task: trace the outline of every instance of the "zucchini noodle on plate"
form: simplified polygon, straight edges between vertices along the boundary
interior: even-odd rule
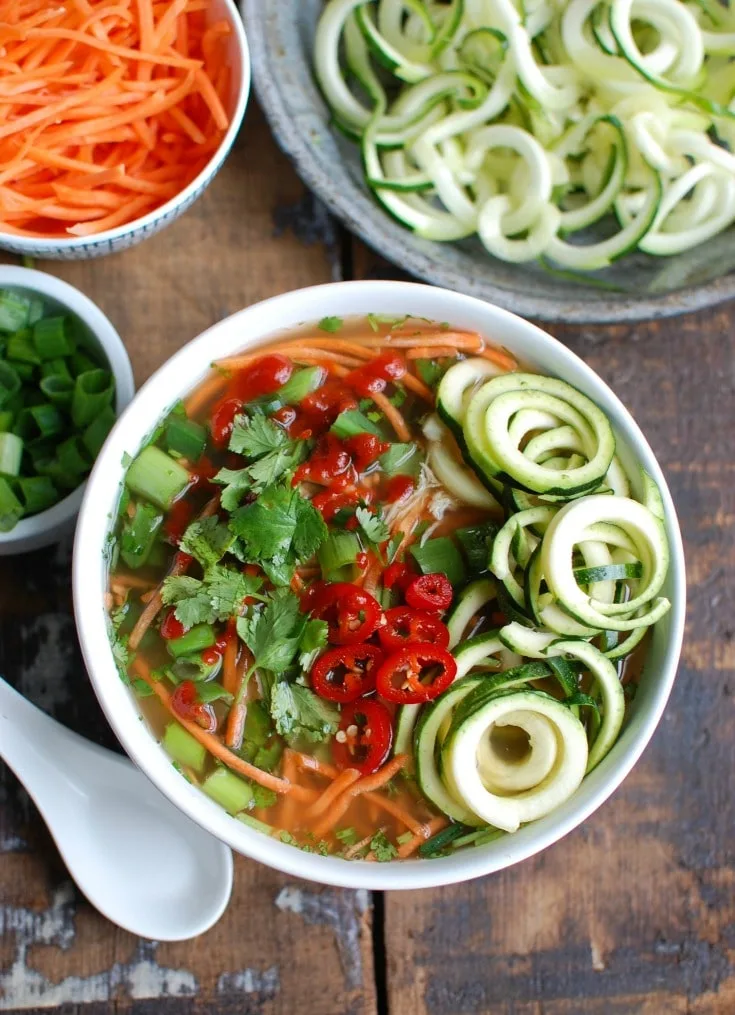
[[[735,12],[717,4],[688,5],[677,0],[433,0],[329,0],[318,23],[314,55],[315,74],[338,128],[360,144],[367,186],[390,214],[425,239],[451,241],[477,234],[489,253],[511,263],[546,258],[569,270],[598,270],[636,249],[658,257],[678,254],[710,239],[735,222],[735,65]]]

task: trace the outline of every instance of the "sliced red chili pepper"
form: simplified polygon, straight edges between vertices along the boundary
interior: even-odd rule
[[[448,628],[437,616],[408,607],[396,607],[385,612],[385,623],[378,631],[379,640],[384,649],[393,650],[417,642],[434,645],[444,648],[448,646],[450,637]]]
[[[171,608],[164,616],[160,628],[160,634],[163,639],[168,640],[173,640],[183,636],[186,631],[185,627],[175,616],[175,611]]]
[[[382,441],[375,435],[367,433],[361,433],[345,439],[342,443],[352,457],[354,466],[358,471],[362,471],[390,448],[390,444]]]
[[[365,570],[369,563],[370,555],[365,551],[361,551],[357,556],[355,562],[359,570]]]
[[[206,456],[202,456],[195,464],[194,468],[191,474],[193,486],[200,486],[208,484],[220,469]]]
[[[264,356],[238,371],[231,380],[228,389],[228,396],[238,398],[243,402],[249,402],[258,397],[272,393],[288,381],[294,369],[293,363],[286,357],[278,354],[270,354]]]
[[[407,586],[405,594],[406,602],[412,607],[429,611],[438,611],[447,609],[452,603],[453,593],[452,586],[445,574],[437,573],[418,576]]]
[[[218,648],[216,644],[216,645],[206,649],[201,652],[201,659],[204,664],[210,666],[214,666],[221,657],[222,652]]]
[[[409,568],[405,563],[395,561],[383,571],[382,578],[382,583],[386,589],[391,589],[395,586],[402,588],[404,585],[413,580],[413,576]]]
[[[435,699],[451,684],[457,674],[457,665],[455,659],[445,648],[427,643],[415,643],[407,646],[388,656],[376,674],[376,690],[385,700],[401,704],[418,704]]]
[[[386,490],[385,499],[390,503],[394,503],[402,500],[410,494],[414,490],[415,486],[414,482],[410,477],[402,475],[396,475],[389,480]]]
[[[391,748],[393,736],[392,721],[388,710],[382,703],[369,699],[361,699],[344,707],[341,714],[340,725],[332,744],[332,756],[335,764],[341,769],[354,768],[364,775],[368,775],[378,770],[387,758]]]
[[[375,632],[382,620],[382,610],[376,599],[358,586],[350,583],[332,583],[324,586],[316,593],[309,608],[315,618],[326,620],[329,626],[328,638],[332,644],[343,645],[353,645],[364,641]]]
[[[353,646],[343,646],[326,651],[316,662],[311,670],[310,679],[312,688],[319,696],[329,700],[344,703],[352,702],[373,690],[375,686],[375,674],[383,658],[383,653],[378,646],[367,643]]]
[[[232,432],[235,418],[242,410],[243,404],[242,399],[229,397],[217,403],[213,410],[210,423],[210,429],[213,443],[220,448],[227,447]]]
[[[217,725],[216,716],[211,705],[204,704],[198,700],[198,694],[196,685],[193,681],[187,680],[178,685],[171,696],[171,706],[173,710],[180,718],[197,724],[207,732],[215,732]]]

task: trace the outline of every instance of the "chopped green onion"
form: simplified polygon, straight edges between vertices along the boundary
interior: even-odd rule
[[[79,374],[76,378],[73,395],[71,413],[73,422],[77,426],[84,426],[89,424],[112,400],[114,393],[114,384],[109,370],[95,369]]]
[[[40,360],[32,340],[32,332],[28,329],[24,329],[17,332],[9,337],[6,346],[6,356],[8,360],[29,364],[35,366],[39,364]]]
[[[41,361],[50,360],[60,357],[65,357],[71,354],[72,350],[67,337],[66,324],[66,318],[61,316],[41,318],[33,326],[32,338],[35,349]]]
[[[422,460],[418,445],[414,443],[395,443],[379,458],[381,469],[389,476],[400,474],[418,476]]]
[[[72,372],[75,377],[99,369],[99,363],[94,360],[84,352],[77,352],[70,358],[70,363]]]
[[[189,733],[186,729],[176,722],[171,722],[165,728],[162,745],[166,751],[174,760],[198,773],[203,773],[207,760],[207,752],[204,746]]]
[[[275,832],[273,827],[255,818],[246,812],[243,812],[236,815],[237,819],[255,830],[267,835],[271,835]]]
[[[35,405],[28,410],[34,421],[40,436],[45,437],[53,436],[63,431],[65,426],[63,418],[55,406],[49,403],[43,403],[45,404]]]
[[[341,412],[329,430],[338,437],[344,439],[366,433],[379,437],[384,439],[384,432],[364,414],[358,410],[348,410]]]
[[[12,428],[15,416],[14,411],[7,409],[2,409],[0,412],[0,433],[5,432],[9,432]]]
[[[23,381],[28,381],[32,380],[35,372],[35,365],[27,362],[14,361],[13,366],[19,378]]]
[[[34,296],[30,298],[29,302],[27,322],[27,326],[32,326],[43,317],[44,311],[44,303],[42,299]],[[28,266],[32,267],[32,264]]]
[[[444,573],[454,587],[461,584],[466,580],[466,568],[458,549],[449,537],[434,538],[421,545],[410,546],[410,551],[423,574]]]
[[[7,432],[0,432],[0,473],[9,476],[16,476],[20,473],[20,468],[24,446],[23,440],[15,434]]]
[[[324,577],[329,580],[336,580],[335,575],[341,576],[342,569],[355,564],[357,557],[361,550],[361,544],[355,532],[338,531],[330,534],[318,549],[317,556]]]
[[[71,437],[60,444],[56,450],[56,458],[60,468],[70,475],[77,476],[89,470],[90,462],[84,452],[84,449],[77,437]]]
[[[0,532],[7,532],[11,531],[23,515],[23,506],[21,502],[15,495],[8,481],[0,476]]]
[[[251,784],[235,775],[224,767],[219,767],[204,780],[201,787],[204,792],[231,814],[236,814],[247,809],[253,802],[253,790]]]
[[[163,522],[163,513],[158,509],[147,503],[137,503],[132,518],[128,518],[123,526],[120,539],[120,554],[126,565],[132,569],[137,569],[146,563]]]
[[[45,378],[53,376],[58,376],[67,378],[73,380],[72,376],[69,370],[67,360],[63,358],[56,358],[45,361],[41,365],[41,377]]]
[[[206,624],[199,624],[194,626],[181,637],[168,641],[167,647],[171,655],[175,658],[195,654],[213,646],[217,640],[213,626]]]
[[[12,397],[18,394],[21,388],[21,380],[16,370],[9,364],[0,359],[0,406],[5,406]]]
[[[49,477],[45,476],[21,477],[17,482],[24,505],[24,516],[32,515],[46,510],[55,504],[59,499],[58,491]]]
[[[82,434],[82,442],[92,459],[96,458],[110,431],[115,422],[116,416],[111,406],[106,406],[102,411],[89,425]]]
[[[197,461],[201,456],[207,443],[207,432],[204,426],[192,420],[177,414],[172,414],[166,427],[165,434],[165,440],[168,451],[176,453],[193,462]]]
[[[141,451],[130,466],[126,475],[126,483],[130,490],[165,510],[169,509],[174,501],[183,491],[190,482],[190,475],[187,470],[159,448],[149,445]]]
[[[16,292],[8,290],[0,290],[0,331],[9,332],[15,332],[27,326],[29,319],[30,299]]]
[[[74,382],[70,376],[58,375],[53,375],[42,378],[39,385],[40,389],[49,400],[53,404],[65,407],[71,404],[74,388]]]

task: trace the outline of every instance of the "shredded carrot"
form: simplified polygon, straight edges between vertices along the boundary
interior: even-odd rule
[[[439,358],[456,356],[461,352],[457,348],[449,346],[439,346],[435,347],[423,346],[417,346],[406,351],[405,355],[407,360]]]
[[[123,574],[117,573],[114,578],[114,584],[121,588],[130,589],[138,589],[147,590],[152,587],[152,581],[137,575]]]
[[[197,176],[220,143],[228,126],[229,72],[227,68],[227,38],[232,29],[227,21],[215,20],[213,8],[200,0],[174,0],[170,3],[136,0],[94,4],[79,0],[63,5],[5,0],[0,8],[0,181],[13,195],[27,199],[17,205],[0,202],[0,232],[48,238],[95,235],[139,218],[175,196]],[[79,174],[94,177],[106,170],[114,171],[92,185],[107,187],[98,202],[79,196]],[[149,175],[170,168],[171,175],[159,181]]]
[[[378,793],[369,792],[364,794],[366,800],[371,802],[403,823],[407,828],[417,834],[421,827],[421,823],[392,799]]]
[[[344,857],[347,861],[358,855],[360,851],[370,844],[376,833],[370,831],[370,833],[345,851]],[[377,830],[385,834],[386,830],[386,825]],[[364,859],[368,859],[367,855]]]
[[[149,666],[140,657],[136,657],[131,664],[131,669],[150,686],[164,706],[184,728],[202,744],[212,755],[220,760],[228,767],[263,786],[281,794],[292,794],[295,798],[311,800],[312,796],[311,792],[287,780],[272,775],[245,761],[227,748],[217,736],[207,732],[195,723],[182,718],[174,711],[170,694],[163,682],[153,679]]]
[[[347,789],[336,799],[320,821],[313,828],[313,833],[317,838],[321,838],[330,831],[348,809],[354,799],[363,794],[379,789],[392,779],[409,761],[408,755],[402,754],[395,757],[375,773],[359,780]]]
[[[505,371],[512,372],[518,370],[518,364],[517,360],[504,350],[497,347],[488,346],[478,351],[480,356],[489,360]]]
[[[435,817],[426,824],[419,833],[415,834],[413,838],[398,847],[398,853],[399,858],[405,858],[412,855],[425,841],[448,825],[448,820],[443,817]]]
[[[383,413],[391,424],[397,435],[402,442],[409,442],[411,438],[411,432],[400,412],[382,392],[373,392],[370,396],[377,406]]]
[[[327,788],[313,805],[308,810],[305,814],[305,818],[317,817],[324,813],[341,793],[360,778],[360,773],[355,769],[348,768],[341,772]]]

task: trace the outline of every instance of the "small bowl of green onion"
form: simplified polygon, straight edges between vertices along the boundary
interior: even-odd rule
[[[134,395],[134,385],[130,361],[118,333],[99,308],[73,286],[45,273],[16,266],[0,266],[0,556],[17,553],[52,544],[71,528],[82,500],[86,478],[115,420]]]

